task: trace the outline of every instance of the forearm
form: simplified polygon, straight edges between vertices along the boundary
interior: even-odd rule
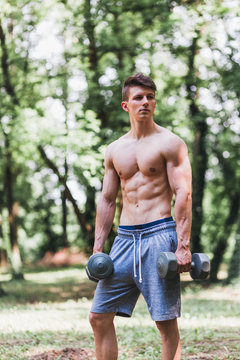
[[[178,242],[178,250],[183,249],[189,249],[190,245],[190,240],[192,220],[192,202],[191,193],[185,190],[179,190],[176,194],[174,212],[176,223],[176,227]]]
[[[103,247],[106,240],[110,232],[113,223],[115,212],[116,206],[116,202],[107,200],[102,194],[98,203],[96,219],[95,230],[95,239],[93,252],[99,252],[103,251]]]

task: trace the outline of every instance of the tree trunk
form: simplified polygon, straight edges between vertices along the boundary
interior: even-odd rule
[[[99,79],[101,75],[99,65],[99,54],[96,42],[95,29],[95,24],[91,10],[92,6],[90,0],[85,0],[83,12],[84,12],[84,22],[83,27],[86,35],[89,41],[88,50],[88,65],[90,72],[88,84],[88,89],[89,97],[85,105],[86,109],[92,108],[96,113],[102,124],[103,128],[106,128],[108,124],[108,115],[105,110],[105,102],[104,97],[101,93],[99,89],[100,87],[99,83]]]
[[[240,216],[238,216],[238,223],[235,238],[235,244],[233,252],[231,259],[228,273],[228,277],[227,282],[229,283],[233,280],[240,277]]]
[[[60,174],[58,169],[51,159],[49,159],[44,149],[41,145],[40,146],[39,144],[38,149],[44,161],[48,166],[58,177],[59,181],[65,188],[65,194],[67,199],[72,203],[76,216],[81,227],[83,231],[87,233],[91,233],[92,232],[92,228],[85,218],[85,216],[81,213],[79,209],[76,201],[67,185],[65,178]]]
[[[86,187],[86,193],[87,201],[85,207],[85,215],[87,222],[92,226],[90,227],[94,230],[91,232],[85,233],[86,238],[85,239],[86,247],[86,251],[90,253],[91,253],[94,245],[94,237],[95,217],[96,216],[95,211],[96,205],[95,200],[96,192],[95,188],[87,184]]]
[[[5,138],[5,152],[6,161],[5,184],[5,189],[7,200],[7,205],[9,217],[9,228],[11,248],[11,254],[10,258],[13,278],[22,279],[23,277],[22,268],[22,264],[18,245],[17,222],[18,209],[19,205],[14,199],[13,191],[14,189],[15,180],[12,169],[12,158],[9,135],[3,129],[3,133]],[[1,64],[3,79],[3,85],[7,93],[12,100],[13,108],[13,115],[15,111],[14,107],[20,105],[14,88],[11,81],[11,77],[9,69],[9,64],[10,64],[6,42],[5,34],[2,27],[1,20],[0,22],[0,41],[2,50],[1,55]]]
[[[238,219],[240,208],[240,191],[239,182],[236,173],[235,168],[230,161],[223,158],[222,152],[217,149],[217,144],[213,149],[217,157],[222,168],[224,179],[225,187],[225,191],[228,197],[229,201],[229,212],[224,225],[224,231],[221,231],[220,238],[216,237],[214,239],[217,243],[215,248],[213,252],[214,256],[211,263],[211,267],[210,278],[213,282],[217,281],[217,276],[226,248],[227,248],[229,236],[231,235],[233,225],[238,221]],[[234,182],[235,187],[231,186]]]
[[[233,224],[235,224],[238,215],[239,209],[239,197],[237,196],[233,196],[231,200],[231,202],[228,216],[225,223],[224,229],[224,233],[221,234],[219,240],[218,238],[217,244],[214,250],[214,256],[211,262],[210,280],[215,283],[218,279],[217,278],[218,271],[223,259],[224,254],[228,244],[228,240],[231,233],[231,231]]]
[[[201,232],[203,220],[203,201],[205,185],[205,176],[207,168],[207,161],[206,142],[207,130],[208,128],[204,118],[197,124],[195,124],[195,133],[196,133],[194,141],[193,158],[192,170],[193,172],[193,179],[192,183],[193,187],[192,198],[193,196],[192,211],[193,215],[192,234],[192,252],[202,252],[201,237]]]
[[[11,269],[12,275],[14,279],[23,279],[22,264],[18,243],[18,230],[17,219],[19,207],[19,203],[14,200],[13,190],[14,176],[12,172],[12,160],[11,151],[9,145],[8,135],[6,134],[5,140],[6,154],[6,173],[5,186],[7,201],[8,215],[9,229],[11,249],[10,259],[11,263]]]
[[[0,268],[6,266],[7,264],[7,255],[5,250],[0,248]],[[6,294],[2,287],[1,282],[0,284],[0,297],[6,295]],[[1,238],[3,242],[3,237],[2,228],[1,219],[0,221],[0,240]],[[0,213],[1,214],[1,211]],[[1,215],[0,216],[1,218]]]
[[[193,202],[192,206],[193,218],[191,236],[191,248],[192,252],[202,252],[201,239],[201,231],[203,219],[203,200],[205,184],[205,175],[207,168],[207,161],[208,159],[206,149],[206,137],[208,128],[205,117],[202,113],[197,104],[198,84],[197,71],[194,64],[196,56],[198,52],[198,47],[197,43],[200,36],[200,28],[197,32],[197,36],[193,39],[189,54],[189,61],[188,66],[189,70],[186,78],[187,96],[190,102],[189,109],[195,135],[193,146],[193,157],[192,168],[193,178],[192,183],[193,187],[192,194]]]
[[[64,247],[68,247],[68,242],[67,225],[67,199],[65,189],[61,192],[62,208],[62,246]]]
[[[7,93],[11,98],[14,105],[18,105],[19,103],[18,99],[16,95],[15,90],[11,82],[11,78],[9,70],[9,66],[10,62],[8,57],[8,53],[6,43],[5,33],[4,33],[1,22],[1,18],[0,20],[0,41],[2,50],[1,61],[2,72],[3,80],[3,86],[4,86]]]
[[[4,238],[3,230],[2,225],[2,203],[0,203],[0,242],[3,244],[1,248],[0,246],[0,267],[2,267],[6,266],[8,262],[7,261],[7,254],[5,249]],[[0,194],[1,196],[2,194],[2,193]],[[1,199],[3,198],[1,197],[0,197]]]

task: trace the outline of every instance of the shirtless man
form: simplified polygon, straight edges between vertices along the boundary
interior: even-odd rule
[[[191,169],[186,145],[180,138],[168,130],[156,124],[153,119],[156,102],[155,97],[156,86],[152,80],[142,74],[136,74],[125,81],[123,88],[123,97],[122,106],[123,110],[129,113],[131,128],[129,132],[108,146],[105,158],[105,173],[101,195],[97,208],[95,240],[93,253],[102,252],[104,245],[113,223],[116,205],[116,197],[121,186],[123,205],[118,233],[111,250],[110,255],[114,264],[114,273],[110,278],[99,281],[96,291],[90,315],[90,322],[94,333],[96,354],[97,360],[116,360],[118,356],[118,350],[114,324],[115,315],[130,317],[138,297],[141,292],[147,303],[150,314],[160,332],[162,340],[162,360],[181,360],[181,347],[177,319],[180,315],[180,297],[179,274],[172,280],[160,279],[157,273],[156,263],[159,252],[164,251],[173,251],[177,258],[179,273],[189,271],[191,266],[191,253],[189,249],[191,225]],[[174,215],[175,222],[171,216],[171,204],[173,195],[175,195]]]

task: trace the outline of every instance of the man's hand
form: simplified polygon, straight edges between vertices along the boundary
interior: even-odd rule
[[[102,250],[93,248],[93,255],[100,252],[104,252]]]
[[[178,267],[178,273],[187,272],[189,272],[191,268],[192,256],[190,250],[187,248],[188,249],[182,248],[178,249],[177,250],[175,253],[177,259]]]

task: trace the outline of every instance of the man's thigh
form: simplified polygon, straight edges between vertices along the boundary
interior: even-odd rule
[[[99,281],[96,290],[91,311],[97,313],[105,313],[114,312],[118,315],[130,317],[138,299],[140,292],[134,281],[133,270],[133,253],[134,245],[133,241],[125,241],[117,237],[116,237],[110,253],[114,266],[114,272],[109,278]]]

